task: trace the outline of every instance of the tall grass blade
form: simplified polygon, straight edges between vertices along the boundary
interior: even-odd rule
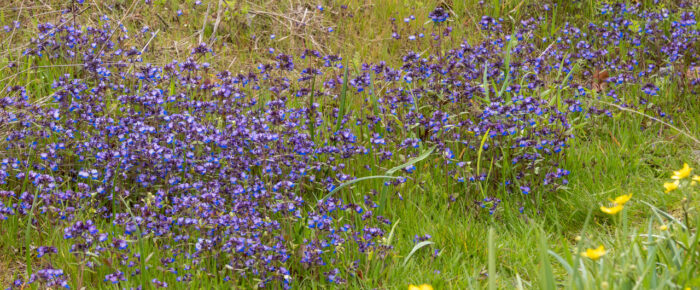
[[[496,279],[497,275],[496,271],[496,248],[494,238],[494,229],[491,227],[488,234],[488,286],[489,290],[496,290]]]
[[[418,156],[409,160],[406,162],[400,165],[390,169],[386,171],[386,174],[391,175],[398,171],[408,167],[428,157],[437,147],[438,146],[433,146],[426,150]]]
[[[422,241],[414,246],[410,252],[406,257],[403,262],[402,266],[405,266],[413,255],[420,249],[424,247],[435,243],[431,242],[433,241]]]
[[[336,131],[339,131],[342,124],[342,121],[344,117],[346,109],[347,93],[349,79],[348,78],[348,67],[347,63],[344,67],[344,72],[343,83],[340,95],[340,99],[338,116],[336,126]]]
[[[504,79],[504,81],[498,94],[499,97],[502,97],[506,89],[510,84],[511,78],[511,71],[510,67],[511,59],[511,54],[513,47],[517,41],[516,40],[515,35],[511,35],[511,38],[507,45],[504,60],[504,68],[506,75]],[[507,101],[510,101],[510,98],[507,98]]]
[[[311,91],[308,108],[309,109],[310,121],[310,133],[311,141],[315,143],[315,137],[316,115],[314,109],[313,109],[315,101],[315,75],[312,79],[311,86]]]
[[[24,240],[26,270],[27,274],[26,279],[30,279],[32,272],[32,264],[33,264],[31,251],[30,246],[30,234],[32,222],[34,218],[34,212],[36,205],[38,197],[39,192],[39,188],[37,188],[34,195],[32,205],[29,212],[28,219],[25,231],[25,242]]]
[[[395,230],[397,226],[400,221],[400,219],[398,219],[393,225],[389,234],[387,238],[387,245],[391,245],[391,242],[395,232]]]
[[[640,202],[645,204],[651,208],[654,212],[654,213],[667,219],[673,221],[680,226],[685,230],[687,230],[687,228],[685,224],[671,215],[648,203],[642,200],[640,200]],[[660,216],[659,219],[661,220]]]
[[[147,283],[148,279],[146,275],[146,263],[150,258],[153,253],[144,259],[145,253],[143,242],[144,238],[141,229],[141,225],[137,225],[136,230],[139,246],[140,257],[139,265],[141,273],[139,276],[141,279],[141,283],[143,284]],[[133,220],[137,220],[135,214],[131,211],[131,207],[130,207],[125,199],[120,194],[118,196],[124,205],[127,211]],[[113,198],[114,200],[114,195]]]
[[[337,187],[330,191],[327,195],[320,199],[320,201],[324,200],[343,188],[353,184],[364,180],[375,179],[397,179],[400,177],[390,176],[368,176],[364,177],[358,178],[341,184]]]
[[[483,150],[484,145],[486,140],[489,135],[490,131],[490,129],[488,129],[485,133],[481,140],[479,149],[477,155],[477,167],[476,169],[477,177],[480,173],[480,169],[481,157]]]
[[[574,256],[573,265],[581,265],[580,269],[583,275],[584,280],[586,276],[585,268],[583,266],[580,253],[582,252],[583,248],[583,243],[577,243],[576,251]],[[583,236],[588,226],[593,212],[593,207],[588,212],[580,233],[579,236]],[[579,289],[582,289],[584,282],[579,274],[579,271],[574,271],[572,279]]]
[[[485,99],[488,102],[490,102],[490,96],[489,98],[490,90],[490,89],[488,81],[488,61],[486,61],[484,65],[483,77],[482,82],[482,88],[484,89]]]
[[[374,76],[371,72],[370,75],[370,84],[369,82],[370,89],[369,87],[370,100],[372,103],[372,107],[375,117],[379,117],[380,113],[378,101],[378,96],[374,86]],[[383,135],[384,134],[383,129],[381,122],[377,123],[379,124],[375,124],[375,132],[381,135]]]
[[[574,271],[571,265],[562,257],[553,251],[552,250],[548,250],[547,252],[556,259],[560,262],[560,263],[565,269],[569,275],[573,275]]]
[[[524,290],[523,283],[521,278],[519,274],[520,273],[516,273],[516,289],[520,290]]]
[[[548,255],[547,248],[547,243],[546,239],[545,234],[541,229],[540,231],[539,255],[541,264],[540,277],[540,283],[541,289],[556,289],[555,278],[554,279],[553,269]]]

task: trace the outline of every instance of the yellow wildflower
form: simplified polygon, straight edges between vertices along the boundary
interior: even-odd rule
[[[427,284],[422,284],[418,286],[411,284],[410,284],[408,288],[410,290],[433,290],[433,288],[431,285]]]
[[[664,224],[664,225],[659,226],[659,230],[664,231],[666,231],[668,228],[668,226]]]
[[[690,168],[688,164],[686,163],[684,163],[684,165],[682,169],[673,172],[673,176],[671,178],[676,180],[683,179],[689,176],[693,168]]]
[[[598,259],[606,254],[606,251],[603,245],[600,245],[598,248],[594,249],[588,249],[584,252],[581,253],[581,257],[582,256],[589,258],[593,260],[597,260]]]
[[[612,202],[617,205],[623,205],[632,198],[632,194],[627,194],[629,195],[623,195],[619,196],[613,200],[611,199]]]
[[[692,178],[691,186],[692,185],[696,185],[696,183],[700,183],[700,176],[698,175],[694,175]]]
[[[677,189],[679,186],[679,180],[677,180],[673,182],[668,182],[663,184],[664,188],[666,189],[665,192],[666,193],[668,193],[672,191]]]
[[[624,205],[618,204],[612,207],[608,207],[602,206],[600,208],[604,213],[612,215],[616,214],[622,210]]]

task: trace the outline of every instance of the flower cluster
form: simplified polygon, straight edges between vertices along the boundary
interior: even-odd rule
[[[0,156],[0,220],[31,221],[30,212],[36,208],[34,220],[62,229],[67,250],[87,268],[101,268],[104,283],[116,284],[136,278],[145,269],[164,272],[150,283],[155,287],[180,287],[167,282],[188,283],[198,274],[223,275],[233,283],[240,279],[259,281],[260,286],[291,288],[299,267],[322,273],[328,282],[342,284],[354,273],[352,266],[342,265],[342,259],[385,258],[392,249],[381,242],[392,221],[383,216],[379,200],[387,192],[396,192],[400,200],[404,184],[424,178],[444,185],[450,196],[464,196],[495,215],[502,198],[516,198],[521,205],[533,200],[531,192],[545,196],[567,185],[568,170],[559,166],[571,139],[573,119],[611,113],[586,104],[582,96],[592,94],[626,106],[639,106],[643,101],[619,99],[619,91],[633,88],[647,93],[649,98],[662,92],[648,76],[661,73],[662,65],[642,63],[640,59],[663,57],[674,63],[697,58],[698,33],[693,14],[644,12],[640,6],[604,5],[602,21],[580,28],[567,24],[552,36],[541,38],[543,19],[532,18],[513,24],[484,15],[480,22],[485,38],[479,42],[447,42],[453,29],[440,24],[428,38],[413,41],[396,66],[381,62],[360,64],[353,74],[342,63],[342,57],[309,49],[299,55],[278,53],[249,72],[216,71],[212,66],[213,48],[202,42],[183,60],[173,60],[163,65],[145,63],[142,49],[155,34],[147,26],[134,32],[104,16],[99,27],[85,26],[67,19],[37,25],[38,34],[24,51],[24,61],[77,68],[72,73],[60,74],[46,87],[7,86],[6,96],[0,99],[0,121],[3,125]],[[411,163],[401,168],[396,177],[379,184],[382,194],[358,185],[352,195],[335,189],[360,177],[381,174],[427,151],[435,162]],[[147,259],[131,242],[158,239],[158,267],[146,267]],[[584,80],[603,68],[612,72],[601,95]],[[48,286],[65,284],[67,277],[61,270],[52,269],[36,274]],[[57,244],[37,248],[38,257],[49,259],[62,248]],[[437,8],[428,16],[436,23],[446,22],[450,15],[445,8]],[[606,212],[617,213],[632,195],[617,198]],[[608,49],[625,44],[632,48],[623,55],[609,55]],[[486,186],[497,188],[503,196],[484,196]],[[9,72],[18,73],[24,65],[8,65]],[[678,180],[688,177],[691,169],[677,173]],[[410,27],[413,16],[403,23]],[[514,34],[504,33],[512,25]],[[563,79],[555,75],[573,75]]]

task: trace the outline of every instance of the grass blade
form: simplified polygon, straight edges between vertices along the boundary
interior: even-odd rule
[[[541,264],[540,281],[542,289],[556,289],[556,286],[552,266],[547,254],[547,243],[544,231],[540,231],[539,255]]]
[[[315,75],[312,79],[311,86],[311,92],[308,110],[309,108],[310,124],[310,133],[311,141],[315,143],[315,136],[316,116],[315,112],[313,108],[315,100]]]
[[[521,290],[523,290],[524,289],[521,277],[520,276],[517,272],[516,274],[516,289]]]
[[[496,248],[494,240],[494,229],[490,227],[488,235],[488,286],[489,290],[496,290],[496,275],[497,277],[496,268]]]
[[[370,73],[370,84],[369,82],[370,89],[369,87],[370,100],[372,103],[373,113],[375,117],[379,117],[380,113],[377,94],[375,90],[374,83],[374,78],[373,74]],[[382,125],[380,120],[380,122],[379,123],[375,125],[375,132],[381,135],[383,135],[384,134]]]
[[[478,152],[477,157],[477,167],[476,169],[477,177],[480,173],[480,165],[481,157],[486,139],[488,136],[490,132],[490,129],[488,129],[482,138]]]
[[[490,90],[488,82],[488,60],[484,65],[483,78],[482,83],[482,87],[484,90],[485,97],[486,101],[490,103],[490,98],[489,96]]]
[[[553,251],[551,250],[546,251],[552,256],[559,261],[561,265],[565,268],[569,275],[572,275],[574,271],[573,269],[565,259]]]
[[[344,72],[343,83],[340,96],[339,110],[338,115],[336,126],[336,131],[339,131],[342,124],[342,121],[344,117],[346,108],[346,99],[349,79],[348,78],[348,65],[346,64],[344,68]]]
[[[39,192],[39,189],[37,188],[34,195],[32,205],[30,209],[30,214],[29,212],[25,233],[25,255],[26,269],[27,275],[26,279],[30,279],[32,275],[32,256],[30,248],[30,239],[29,239],[32,221],[34,217],[34,210],[36,206],[37,201]]]
[[[390,169],[386,172],[386,174],[391,175],[398,171],[414,164],[428,157],[436,148],[436,146],[432,146],[427,150],[422,153],[420,155],[416,157],[411,159],[405,163]]]
[[[341,184],[337,187],[330,191],[327,195],[320,199],[320,201],[325,199],[332,195],[336,192],[343,188],[353,184],[364,180],[375,179],[397,179],[400,177],[390,176],[368,176],[364,177],[358,178]]]
[[[387,241],[387,245],[391,245],[391,242],[394,235],[395,230],[397,226],[400,221],[400,219],[398,219],[393,225],[391,230],[388,236]]]
[[[415,245],[413,248],[404,260],[402,266],[405,266],[412,256],[420,249],[424,247],[435,243],[431,242],[433,241],[424,241]]]

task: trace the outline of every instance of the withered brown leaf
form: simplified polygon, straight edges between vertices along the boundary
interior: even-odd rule
[[[609,73],[606,68],[603,70],[596,70],[593,74],[593,78],[591,82],[591,88],[597,92],[599,92],[605,90],[607,86],[607,82],[606,82],[609,77]]]

